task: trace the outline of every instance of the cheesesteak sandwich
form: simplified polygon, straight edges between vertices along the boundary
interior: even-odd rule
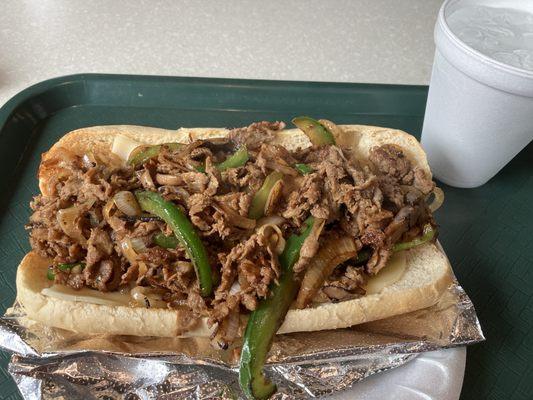
[[[135,126],[105,126],[79,129],[64,136],[43,156],[38,175],[41,193],[30,203],[33,211],[28,226],[32,251],[22,260],[17,273],[17,298],[30,318],[51,326],[91,334],[102,333],[147,336],[211,336],[212,345],[225,350],[239,335],[243,337],[240,368],[240,384],[249,398],[268,398],[276,389],[261,372],[275,334],[341,328],[433,306],[452,280],[447,258],[435,245],[437,229],[431,213],[442,203],[443,193],[434,185],[424,152],[413,137],[398,130],[356,125],[338,126],[329,121],[300,116],[292,121],[299,129],[286,129],[283,123],[260,122],[238,129],[182,128],[175,131]]]

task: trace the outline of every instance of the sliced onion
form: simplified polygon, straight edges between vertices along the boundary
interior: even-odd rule
[[[122,229],[124,222],[114,215],[116,211],[116,206],[113,199],[109,199],[106,204],[103,208],[102,213],[104,219],[112,229],[116,231]]]
[[[331,299],[335,299],[337,301],[343,301],[354,297],[355,295],[352,293],[343,288],[334,286],[326,286],[322,290],[327,297]]]
[[[57,213],[57,219],[58,223],[65,234],[70,237],[77,240],[83,246],[87,244],[87,239],[83,235],[82,230],[80,226],[80,220],[81,212],[80,207],[74,206],[68,208],[59,210]]]
[[[129,191],[119,191],[114,195],[113,200],[118,209],[122,212],[128,216],[139,216],[142,212],[142,211],[134,195]]]
[[[238,281],[235,281],[231,287],[229,291],[229,295],[233,295],[238,293],[241,289],[241,287]]]
[[[82,265],[80,264],[75,265],[73,268],[71,268],[70,272],[74,274],[80,274],[82,271]]]
[[[105,220],[109,223],[109,220],[112,216],[112,209],[116,206],[111,198],[110,200],[108,200],[102,210],[102,214]]]
[[[277,225],[268,224],[262,226],[258,229],[258,233],[264,236],[268,241],[271,247],[274,251],[278,255],[282,253],[285,247],[286,243],[281,230]]]
[[[94,210],[90,210],[88,214],[89,220],[91,227],[97,227],[100,223],[100,221],[95,211]]]
[[[155,178],[157,183],[161,185],[167,185],[174,186],[179,185],[183,183],[183,179],[180,177],[173,175],[165,174],[161,174],[157,173]]]
[[[280,197],[282,193],[283,185],[283,180],[278,180],[271,189],[266,200],[264,210],[264,215],[268,215],[272,213],[275,205]]]
[[[433,200],[428,206],[428,207],[432,213],[433,212],[440,208],[444,201],[444,193],[441,188],[437,187],[435,187],[432,192],[434,197],[433,196]]]
[[[276,215],[270,215],[257,220],[256,230],[258,230],[261,226],[268,225],[275,225],[279,226],[284,224],[286,221],[283,217]]]
[[[247,229],[251,229],[255,228],[256,224],[256,220],[245,217],[241,215],[233,209],[223,203],[220,202],[213,205],[215,209],[225,214],[228,218],[231,223],[236,226],[240,228]]]
[[[147,273],[148,269],[145,262],[140,261],[138,262],[139,268],[138,273],[138,277],[142,277],[143,276]]]
[[[235,340],[239,333],[240,317],[238,310],[232,310],[229,314],[224,320],[219,323],[214,336],[212,340],[212,345],[216,348],[223,349],[227,349],[229,345]]]
[[[138,171],[136,172],[141,172],[137,174],[139,181],[140,181],[144,188],[153,189],[155,189],[155,185],[151,176],[148,170],[141,171],[143,172]]]
[[[138,254],[137,254],[133,248],[132,242],[129,238],[125,238],[120,242],[120,246],[123,254],[129,262],[133,265],[137,263]]]
[[[297,297],[296,304],[297,308],[304,308],[312,301],[314,296],[322,286],[327,278],[333,271],[335,267],[353,257],[357,254],[357,248],[353,239],[347,236],[341,237],[329,237],[324,243],[315,256],[310,262],[305,274]]]
[[[319,238],[321,234],[325,224],[325,219],[319,218],[315,218],[315,221],[312,227],[311,231],[308,236],[305,240],[300,251],[300,256],[293,268],[296,273],[303,271],[307,266],[311,258],[315,256],[318,250],[319,244]]]
[[[294,176],[294,177],[299,175],[299,173],[293,168],[287,165],[274,161],[268,160],[265,164],[267,168],[273,170],[278,171],[285,175]]]
[[[166,308],[167,304],[162,298],[161,294],[161,290],[153,288],[137,286],[130,291],[130,295],[136,303],[143,306],[147,308]]]
[[[146,251],[147,249],[146,245],[143,239],[139,237],[134,237],[130,239],[132,246],[132,247],[137,253],[141,253]]]
[[[138,261],[138,254],[135,250],[131,239],[125,238],[120,242],[120,246],[123,254],[131,265],[138,265],[139,269],[138,272],[138,276],[141,277],[146,273],[148,269],[144,261]]]
[[[317,120],[328,130],[331,132],[336,140],[337,141],[340,137],[344,136],[342,131],[340,127],[331,121],[330,120],[322,119]]]
[[[91,152],[87,152],[89,153],[84,154],[82,158],[82,162],[84,167],[88,169],[96,166],[97,164],[96,160],[93,153]]]

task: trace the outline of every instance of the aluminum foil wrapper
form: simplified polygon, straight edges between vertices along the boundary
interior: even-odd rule
[[[238,363],[240,342],[227,351],[219,351],[212,348],[207,338],[149,338],[126,336],[86,336],[63,330],[44,326],[27,319],[19,306],[15,304],[0,321],[0,346],[14,353],[8,368],[25,399],[122,399],[126,400],[149,399],[231,399],[243,398],[238,383]],[[358,381],[370,375],[402,365],[422,352],[474,343],[485,340],[472,303],[462,288],[456,282],[448,288],[435,306],[414,312],[345,329],[277,335],[266,368],[266,373],[279,387],[273,399],[296,399],[322,396],[348,388]]]

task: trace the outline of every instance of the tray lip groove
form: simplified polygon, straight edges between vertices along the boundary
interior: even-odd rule
[[[116,74],[94,73],[77,73],[50,78],[31,85],[15,94],[0,107],[0,132],[18,106],[36,96],[42,95],[53,88],[79,82],[87,89],[87,82],[97,80],[132,81],[151,83],[156,82],[175,82],[187,85],[214,85],[222,88],[233,87],[238,87],[242,89],[278,89],[282,87],[304,90],[330,89],[343,91],[368,90],[374,89],[399,91],[404,90],[415,91],[417,95],[426,95],[428,85],[415,85],[380,83],[337,82],[319,81],[278,80],[256,79],[246,79],[211,77],[156,75]],[[72,104],[68,106],[89,104],[85,103]]]

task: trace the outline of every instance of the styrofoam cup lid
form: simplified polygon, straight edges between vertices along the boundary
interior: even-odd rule
[[[465,7],[480,6],[508,8],[530,14],[533,19],[533,1],[517,0],[447,0],[440,9],[435,30],[435,41],[438,51],[453,65],[458,69],[475,80],[492,87],[515,94],[528,97],[533,97],[533,70],[524,69],[501,62],[471,47],[460,39],[452,30],[447,21],[452,14]]]

